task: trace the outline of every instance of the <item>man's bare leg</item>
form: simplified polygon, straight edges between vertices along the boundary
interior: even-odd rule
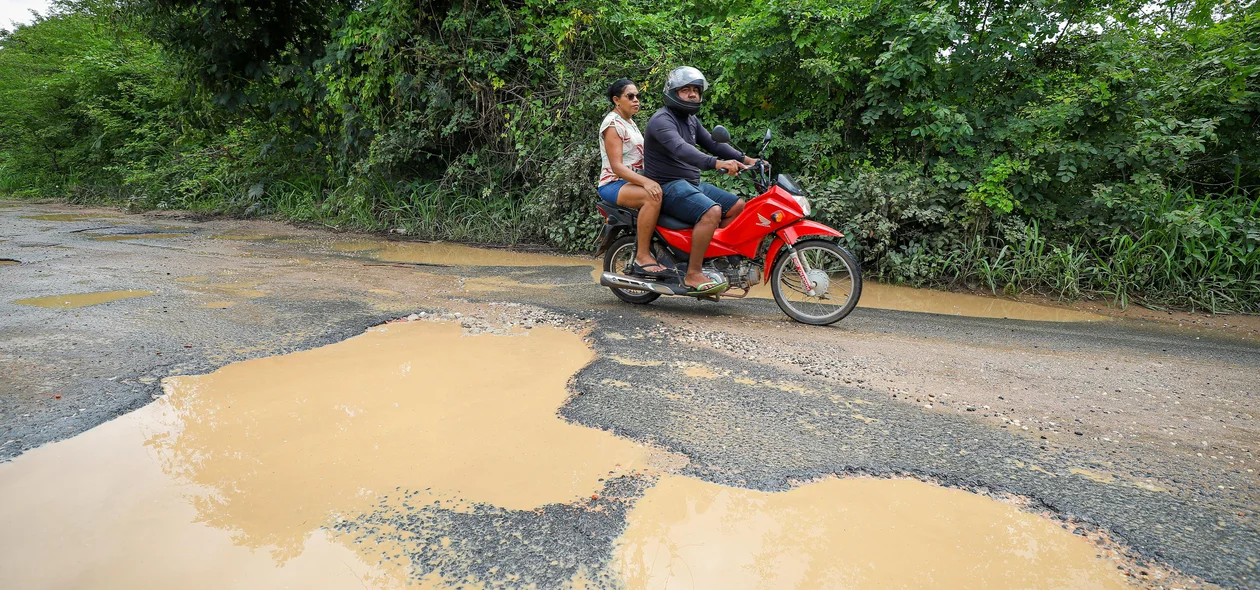
[[[719,227],[723,228],[727,227],[730,223],[741,214],[745,206],[745,201],[741,198],[736,203],[723,217]]]
[[[721,221],[721,208],[716,205],[704,213],[693,229],[690,257],[686,275],[684,279],[684,286],[693,288],[701,285],[711,280],[702,272],[704,256],[715,232]]]

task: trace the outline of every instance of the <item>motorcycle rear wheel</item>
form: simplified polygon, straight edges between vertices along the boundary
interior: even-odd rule
[[[783,312],[796,321],[812,325],[828,325],[836,322],[848,315],[856,306],[861,295],[862,283],[860,265],[847,250],[828,241],[815,239],[800,242],[794,245],[797,253],[810,269],[810,274],[817,274],[819,279],[825,277],[828,284],[825,295],[832,298],[808,296],[801,285],[802,281],[786,248],[780,251],[771,274],[771,286],[774,299]]]
[[[618,274],[629,275],[636,251],[636,237],[633,233],[616,239],[606,252],[604,263],[604,271]],[[609,287],[613,294],[625,302],[641,305],[650,303],[661,297],[659,293],[637,290]]]

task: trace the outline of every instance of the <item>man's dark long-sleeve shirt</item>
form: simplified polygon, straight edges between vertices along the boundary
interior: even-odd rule
[[[681,179],[699,183],[701,170],[713,170],[719,158],[743,161],[744,155],[728,145],[716,142],[694,115],[681,115],[664,106],[650,118],[646,129],[644,147],[644,175],[661,184]],[[697,145],[712,154],[719,157],[708,155],[697,149]]]

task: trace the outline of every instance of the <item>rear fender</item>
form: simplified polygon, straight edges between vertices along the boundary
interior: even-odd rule
[[[827,237],[834,238],[845,237],[842,233],[823,224],[808,220],[802,220],[797,223],[786,226],[776,231],[776,236],[767,250],[764,275],[766,283],[769,283],[774,264],[780,252],[786,244],[794,244],[807,237]]]
[[[597,242],[598,246],[594,256],[602,255],[610,247],[612,243],[635,226],[637,221],[632,215],[613,207],[606,207],[602,202],[596,206],[605,219],[605,223],[601,228]]]
[[[623,226],[606,223],[601,228],[599,236],[597,240],[598,247],[594,255],[597,257],[605,253],[615,240],[617,240],[626,230]]]
[[[637,211],[623,209],[618,207],[609,206],[602,202],[597,205],[598,210],[605,218],[608,224],[634,226],[636,222]]]

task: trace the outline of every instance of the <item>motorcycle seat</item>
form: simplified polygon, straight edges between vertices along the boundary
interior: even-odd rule
[[[664,228],[674,230],[685,230],[692,229],[694,224],[683,221],[674,217],[663,214],[658,216],[657,225]]]
[[[690,229],[695,225],[663,213],[658,217],[657,224],[660,227],[672,230],[685,230]],[[613,205],[607,205],[610,207],[629,215],[632,218],[637,220],[638,211],[634,209]]]

